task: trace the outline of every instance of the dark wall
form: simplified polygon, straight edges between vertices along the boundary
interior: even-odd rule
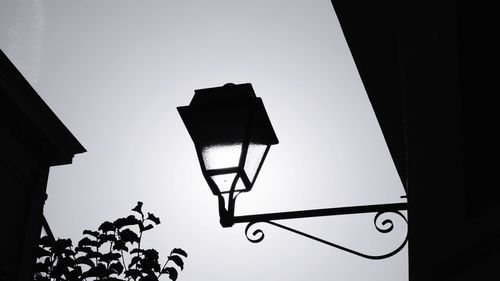
[[[0,50],[0,196],[1,200],[0,213],[2,215],[0,237],[0,280],[18,280],[27,281],[33,279],[32,269],[35,261],[35,255],[41,232],[43,217],[43,206],[47,197],[46,188],[49,170],[51,166],[71,163],[72,159],[75,154],[86,151],[37,94],[6,56]]]
[[[39,135],[36,128],[32,125],[26,117],[3,92],[0,96],[0,176],[2,204],[0,204],[0,212],[2,216],[2,230],[0,235],[1,243],[0,266],[5,275],[4,280],[27,280],[31,271],[32,261],[36,249],[34,244],[38,239],[40,235],[43,207],[46,196],[45,192],[49,168],[49,164],[46,158],[47,150],[47,145]]]
[[[401,178],[408,192],[409,212],[409,250],[410,280],[480,280],[488,274],[498,277],[495,266],[500,260],[500,225],[496,219],[499,213],[498,194],[491,162],[494,149],[496,125],[493,117],[499,75],[498,10],[486,1],[371,1],[337,0],[332,2],[380,125]]]

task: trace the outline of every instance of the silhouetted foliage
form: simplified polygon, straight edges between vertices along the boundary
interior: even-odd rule
[[[159,253],[153,249],[141,249],[141,241],[144,232],[149,230],[160,223],[160,219],[150,212],[146,218],[142,211],[143,202],[139,202],[132,210],[138,214],[114,220],[114,222],[106,221],[99,226],[97,231],[91,230],[83,230],[83,237],[74,248],[71,239],[58,239],[54,241],[45,235],[40,239],[37,257],[37,262],[34,269],[34,281],[66,280],[71,281],[75,280],[144,281],[154,281],[163,276],[167,276],[173,281],[178,278],[178,269],[183,270],[184,266],[184,259],[188,256],[186,252],[179,248],[173,248],[162,267],[159,261]]]

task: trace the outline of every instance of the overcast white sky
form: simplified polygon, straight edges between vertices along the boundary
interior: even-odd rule
[[[248,243],[244,234],[244,224],[223,230],[218,221],[217,204],[201,174],[192,142],[176,110],[177,106],[189,104],[195,89],[220,86],[226,83],[252,83],[257,95],[262,98],[281,144],[272,147],[252,192],[238,196],[236,214],[245,214],[354,205],[400,202],[404,192],[370,104],[329,0],[286,0],[110,1],[95,0],[77,1],[0,0],[0,46],[46,102],[87,149],[87,153],[75,157],[73,165],[51,168],[45,213],[56,236],[79,240],[83,229],[95,228],[104,220],[126,215],[139,199],[145,203],[144,208],[159,216],[163,223],[145,236],[145,247],[153,247],[166,254],[174,247],[184,248],[190,254],[179,280],[340,280],[403,281],[408,279],[407,247],[393,258],[379,261],[367,260],[266,225],[261,225],[267,237],[259,244]],[[396,230],[389,234],[380,234],[373,227],[373,214],[286,222],[295,227],[356,250],[373,254],[390,251],[399,245],[404,233]]]

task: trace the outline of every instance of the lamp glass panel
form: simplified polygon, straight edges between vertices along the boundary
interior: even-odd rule
[[[244,170],[249,180],[252,184],[255,180],[255,177],[260,164],[264,158],[265,152],[268,146],[264,144],[254,143],[250,143],[249,145],[245,163],[244,166]]]
[[[237,174],[235,173],[229,173],[227,174],[223,174],[215,175],[211,176],[211,178],[215,183],[219,189],[221,193],[229,192],[231,188],[231,186]]]
[[[235,189],[235,191],[244,191],[248,188],[246,188],[243,181],[241,177],[239,177],[236,184]]]
[[[203,161],[207,170],[219,169],[226,168],[237,167],[239,163],[242,148],[242,144],[234,144],[230,144],[207,146],[201,149]]]

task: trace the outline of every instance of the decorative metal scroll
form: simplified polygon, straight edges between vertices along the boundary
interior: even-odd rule
[[[270,221],[255,221],[249,222],[245,229],[245,235],[250,242],[255,243],[259,243],[264,239],[265,235],[262,229],[258,228],[250,233],[250,228],[257,223],[266,223],[297,234],[333,247],[367,259],[378,260],[390,257],[396,254],[404,248],[408,240],[408,229],[407,227],[405,237],[401,245],[394,250],[388,253],[380,255],[370,255],[359,252],[334,243],[322,239],[275,222],[268,220]],[[391,232],[394,228],[394,224],[393,219],[387,218],[382,221],[378,220],[382,215],[391,213],[396,214],[402,218],[405,222],[407,226],[408,222],[406,218],[400,211],[380,211],[382,212],[377,212],[374,218],[374,225],[377,230],[378,231],[385,234]]]

